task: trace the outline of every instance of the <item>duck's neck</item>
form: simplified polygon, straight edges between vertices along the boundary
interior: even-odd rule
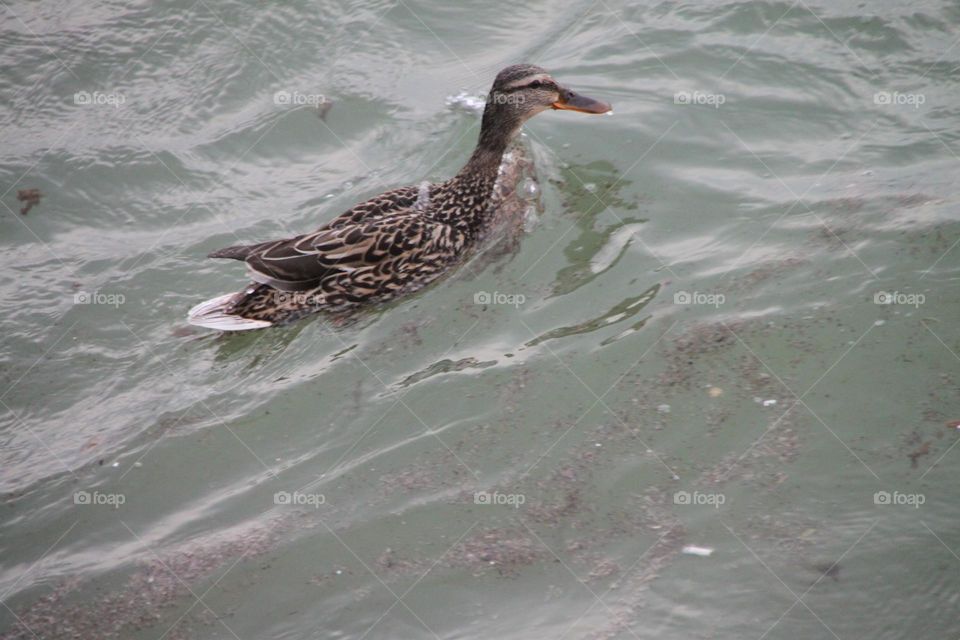
[[[482,119],[481,130],[477,145],[472,155],[458,176],[481,176],[495,181],[505,150],[514,136],[522,125],[522,121],[499,109],[497,104],[488,100]]]
[[[491,205],[503,156],[510,142],[522,123],[495,111],[495,105],[489,102],[483,117],[481,131],[477,145],[471,157],[458,174],[446,182],[442,188],[433,194],[432,199],[435,210],[434,217],[451,223],[471,238],[481,237],[492,213]]]

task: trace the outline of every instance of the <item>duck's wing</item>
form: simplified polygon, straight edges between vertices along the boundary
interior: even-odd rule
[[[317,232],[362,224],[374,219],[407,211],[417,203],[420,187],[407,186],[398,188],[385,192],[356,205],[338,216],[320,228]],[[208,254],[209,258],[219,258],[245,260],[254,255],[275,247],[276,242],[263,242],[251,245],[235,245],[219,249]]]
[[[303,291],[316,288],[324,278],[348,273],[408,254],[441,250],[456,251],[458,243],[462,243],[461,234],[449,225],[425,219],[416,211],[397,211],[390,215],[372,218],[365,222],[328,227],[306,235],[261,245],[245,259],[254,280],[284,291]]]
[[[415,186],[407,186],[398,188],[385,192],[355,206],[336,217],[322,229],[335,228],[361,223],[373,218],[392,214],[413,207],[418,200],[419,188]]]

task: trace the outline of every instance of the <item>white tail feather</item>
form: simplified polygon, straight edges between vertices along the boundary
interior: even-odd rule
[[[225,331],[241,331],[265,328],[273,325],[270,321],[249,319],[226,313],[226,309],[234,302],[237,296],[242,294],[232,293],[216,297],[194,306],[188,313],[188,323],[195,325]]]

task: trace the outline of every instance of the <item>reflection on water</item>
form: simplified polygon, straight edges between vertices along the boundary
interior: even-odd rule
[[[638,209],[638,204],[625,202],[619,194],[622,189],[630,187],[631,181],[622,178],[611,163],[603,161],[596,161],[586,165],[569,164],[562,171],[563,179],[555,181],[555,185],[563,192],[563,205],[575,218],[576,236],[572,236],[563,250],[571,265],[558,270],[553,294],[561,297],[589,283],[623,256],[635,235],[640,233],[644,221],[625,215],[624,211]],[[601,227],[602,220],[608,220],[606,227]]]
[[[661,288],[661,284],[656,284],[640,295],[625,299],[601,315],[574,325],[556,328],[549,331],[526,343],[526,346],[535,346],[545,341],[569,336],[589,333],[629,319],[635,315],[651,302]],[[613,338],[609,338],[600,344],[604,345],[611,343],[640,328],[649,320],[649,316],[629,327],[629,329]]]
[[[434,363],[425,369],[409,376],[396,385],[403,388],[417,383],[438,374],[461,371],[474,368],[480,369],[496,365],[496,361],[487,361],[481,362],[472,357],[468,357],[455,361],[447,359]]]

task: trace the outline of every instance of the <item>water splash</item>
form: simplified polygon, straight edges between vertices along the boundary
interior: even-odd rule
[[[466,91],[462,91],[456,95],[448,96],[444,103],[449,107],[474,113],[479,114],[483,112],[485,106],[486,100],[485,96],[479,96],[467,93]]]
[[[417,199],[414,205],[414,209],[419,212],[421,212],[428,208],[430,203],[430,189],[432,185],[429,181],[422,181],[419,186]]]
[[[539,184],[532,177],[526,177],[520,185],[519,193],[524,197],[529,198],[535,198],[538,194],[540,190]]]
[[[539,223],[540,219],[536,206],[531,204],[527,206],[524,212],[522,225],[524,232],[531,233]]]

